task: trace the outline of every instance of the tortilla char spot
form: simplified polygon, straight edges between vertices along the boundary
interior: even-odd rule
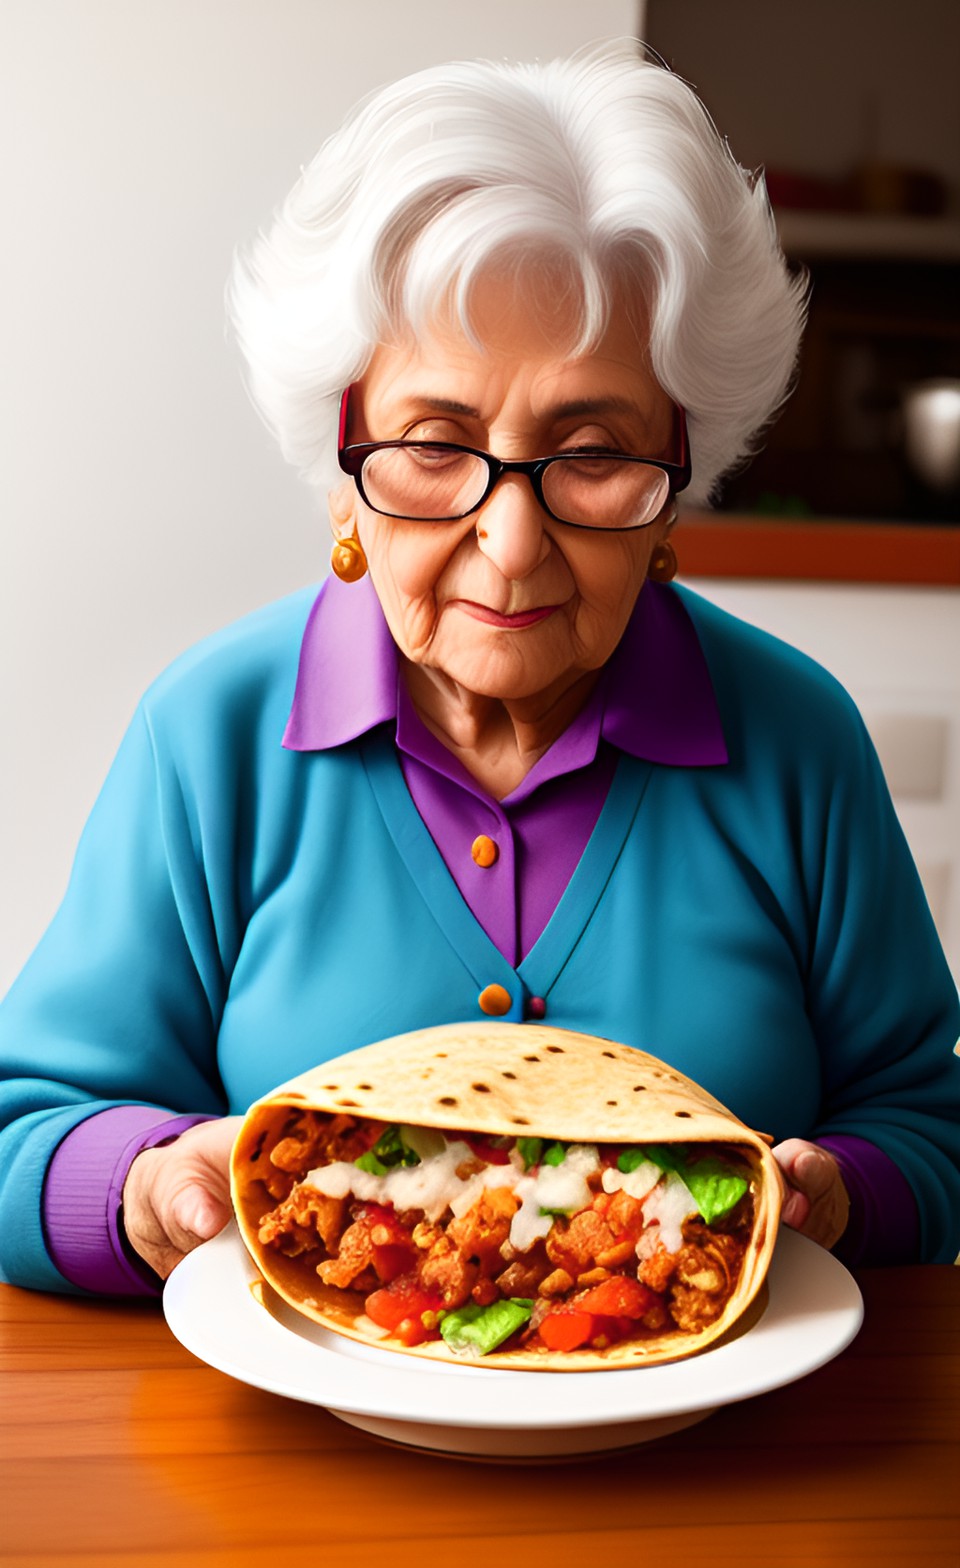
[[[290,1091],[286,1097],[291,1100],[303,1100],[307,1097],[302,1092],[296,1091]]]
[[[509,1080],[516,1080],[516,1074],[508,1070],[504,1070],[501,1074],[502,1077]]]
[[[514,1117],[510,1119],[514,1125],[523,1126],[529,1126],[530,1124],[528,1119],[524,1117]]]
[[[524,1061],[531,1062],[540,1062],[541,1058],[534,1054],[524,1056]]]
[[[691,1113],[682,1110],[674,1112],[675,1118],[686,1119],[691,1119]]]
[[[639,1084],[634,1086],[633,1092],[644,1092],[647,1090],[647,1086],[643,1084]]]
[[[436,1059],[447,1059],[448,1053],[444,1052],[435,1052]]]
[[[439,1099],[438,1103],[445,1106],[455,1107],[458,1103],[456,1097],[446,1096]]]
[[[344,1107],[355,1108],[360,1108],[359,1104],[360,1103],[352,1099],[343,1098],[337,1101],[337,1104]]]
[[[617,1106],[619,1102],[616,1100],[608,1100],[606,1103],[607,1105],[612,1107]]]
[[[337,1084],[324,1084],[323,1087],[325,1091],[335,1092],[339,1090],[340,1086]]]
[[[475,1083],[471,1086],[475,1092],[485,1094],[491,1092],[488,1085],[481,1083]]]
[[[548,1052],[555,1054],[564,1054],[564,1048],[556,1045],[548,1045],[546,1048]]]
[[[605,1058],[616,1059],[614,1052],[608,1051],[603,1051],[602,1054]]]
[[[373,1085],[366,1083],[362,1083],[356,1086],[359,1091],[372,1091]]]

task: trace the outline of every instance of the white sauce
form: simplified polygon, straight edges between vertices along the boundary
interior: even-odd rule
[[[381,1176],[361,1170],[351,1162],[338,1161],[312,1170],[304,1178],[305,1184],[326,1195],[341,1198],[352,1195],[363,1201],[389,1204],[399,1211],[421,1209],[429,1221],[438,1221],[467,1185],[456,1176],[456,1167],[474,1156],[465,1142],[455,1141],[445,1144],[443,1152],[414,1166],[397,1168]]]
[[[572,1213],[587,1206],[593,1197],[585,1178],[589,1172],[597,1169],[600,1161],[594,1146],[571,1145],[563,1164],[556,1166],[541,1165],[535,1173],[521,1175],[514,1188],[522,1204],[512,1219],[509,1239],[516,1252],[527,1252],[538,1239],[546,1237],[552,1227],[554,1215],[541,1213],[542,1208]]]
[[[615,1167],[610,1167],[604,1171],[602,1179],[603,1190],[608,1193],[622,1190],[641,1202],[656,1185],[662,1174],[660,1168],[651,1161],[645,1161],[632,1172],[624,1173]]]
[[[544,1165],[527,1174],[518,1150],[512,1150],[508,1164],[490,1165],[463,1180],[456,1175],[458,1165],[475,1157],[465,1141],[448,1142],[432,1131],[420,1142],[424,1157],[418,1166],[396,1168],[381,1176],[358,1169],[354,1163],[339,1161],[314,1169],[304,1177],[304,1183],[329,1196],[388,1204],[401,1211],[419,1208],[434,1223],[449,1209],[458,1218],[467,1212],[486,1189],[506,1187],[514,1191],[521,1204],[511,1222],[510,1243],[519,1252],[527,1252],[537,1239],[548,1235],[555,1215],[540,1213],[544,1209],[572,1214],[590,1205],[592,1194],[587,1178],[600,1168],[599,1153],[594,1145],[570,1145],[562,1165]],[[662,1183],[660,1170],[649,1161],[627,1175],[611,1168],[603,1172],[602,1184],[605,1191],[625,1190],[645,1203],[645,1218],[659,1220],[664,1243],[673,1251],[680,1245],[679,1224],[696,1206],[683,1181],[671,1172]],[[444,1144],[440,1152],[430,1153],[439,1137]],[[404,1137],[415,1147],[405,1128]]]
[[[643,1206],[645,1222],[659,1221],[662,1243],[668,1252],[677,1252],[683,1244],[682,1224],[685,1219],[698,1212],[696,1201],[681,1177],[676,1172],[667,1172],[645,1201]]]
[[[454,1216],[458,1218],[465,1214],[478,1200],[485,1189],[507,1186],[512,1189],[517,1185],[517,1172],[511,1164],[488,1165],[481,1171],[460,1184],[460,1191],[451,1201],[450,1206]]]
[[[675,1172],[663,1173],[653,1162],[645,1161],[632,1172],[623,1173],[612,1167],[603,1172],[602,1185],[606,1192],[624,1191],[642,1202],[645,1223],[649,1225],[656,1221],[659,1227],[659,1238],[666,1250],[676,1253],[683,1244],[681,1225],[685,1219],[698,1212],[696,1201],[681,1177]]]

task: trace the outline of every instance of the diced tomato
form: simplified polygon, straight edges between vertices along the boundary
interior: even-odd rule
[[[393,1331],[394,1337],[399,1339],[405,1346],[411,1347],[422,1343],[432,1335],[424,1326],[421,1317],[405,1317]],[[437,1338],[437,1333],[433,1333],[432,1337]]]
[[[509,1152],[507,1148],[498,1145],[481,1135],[459,1130],[448,1132],[447,1137],[451,1140],[466,1142],[476,1156],[487,1164],[494,1165],[500,1165],[509,1163]]]
[[[581,1311],[572,1307],[556,1309],[543,1319],[537,1332],[548,1349],[568,1351],[587,1345],[608,1346],[635,1335],[637,1331],[637,1320],[626,1316],[608,1316]]]
[[[354,1221],[363,1223],[371,1229],[376,1226],[387,1227],[393,1240],[400,1241],[408,1234],[391,1206],[371,1202],[363,1202],[353,1209]]]
[[[576,1297],[576,1309],[589,1313],[617,1318],[638,1319],[656,1302],[656,1294],[637,1280],[628,1276],[613,1276]]]
[[[365,1300],[365,1311],[368,1317],[379,1326],[401,1337],[405,1344],[415,1344],[428,1337],[437,1337],[438,1330],[425,1328],[421,1320],[425,1312],[438,1313],[444,1304],[439,1293],[425,1289],[413,1274],[408,1273],[370,1294]]]
[[[539,1338],[550,1350],[571,1351],[596,1341],[608,1344],[616,1342],[636,1332],[636,1322],[657,1299],[655,1293],[630,1276],[613,1276],[599,1285],[580,1293],[571,1301],[557,1306],[545,1315],[538,1328]]]
[[[572,1351],[587,1343],[595,1333],[595,1319],[591,1313],[559,1308],[547,1314],[540,1323],[538,1332],[543,1342],[549,1349],[559,1351]]]
[[[412,1248],[402,1243],[375,1245],[373,1249],[373,1266],[379,1278],[384,1284],[388,1284],[403,1275],[410,1272],[416,1262],[416,1255]]]
[[[590,1343],[610,1345],[635,1335],[637,1328],[637,1321],[627,1317],[594,1316],[594,1334]]]

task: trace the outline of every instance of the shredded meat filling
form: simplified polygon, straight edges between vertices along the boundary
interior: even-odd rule
[[[687,1235],[696,1234],[703,1239],[699,1242],[687,1241],[676,1256],[674,1273],[669,1289],[670,1313],[678,1327],[687,1332],[697,1332],[719,1317],[737,1279],[744,1254],[744,1244],[729,1234],[712,1235],[705,1227],[687,1226]]]
[[[653,1296],[652,1303],[636,1321],[597,1320],[613,1334],[659,1333],[672,1328],[695,1334],[719,1317],[737,1283],[752,1219],[752,1200],[747,1196],[717,1229],[692,1216],[683,1224],[680,1250],[668,1251],[657,1224],[645,1225],[643,1203],[621,1188],[611,1194],[600,1189],[600,1172],[591,1181],[591,1203],[569,1217],[556,1216],[548,1234],[521,1253],[510,1242],[511,1225],[520,1201],[508,1185],[486,1187],[465,1214],[428,1221],[420,1210],[397,1214],[390,1206],[324,1195],[301,1179],[310,1169],[339,1160],[353,1161],[372,1148],[385,1127],[380,1123],[303,1111],[292,1115],[270,1153],[261,1178],[268,1196],[282,1200],[263,1215],[258,1239],[289,1256],[301,1256],[326,1285],[364,1293],[397,1280],[409,1280],[450,1311],[472,1301],[484,1307],[504,1296],[534,1301],[532,1317],[522,1334],[523,1343],[535,1343],[543,1318],[577,1292],[623,1277],[639,1281]],[[462,1180],[484,1168],[482,1160],[463,1161]],[[600,1326],[591,1344],[607,1342]]]
[[[327,1196],[308,1186],[296,1185],[289,1196],[265,1218],[258,1233],[261,1243],[279,1246],[290,1257],[316,1247],[319,1241],[328,1253],[336,1252],[343,1228],[346,1211],[346,1200]]]

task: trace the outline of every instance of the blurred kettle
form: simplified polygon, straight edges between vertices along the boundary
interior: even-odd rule
[[[904,450],[912,472],[930,489],[946,495],[960,489],[960,378],[940,378],[917,382],[905,388],[901,397]]]

